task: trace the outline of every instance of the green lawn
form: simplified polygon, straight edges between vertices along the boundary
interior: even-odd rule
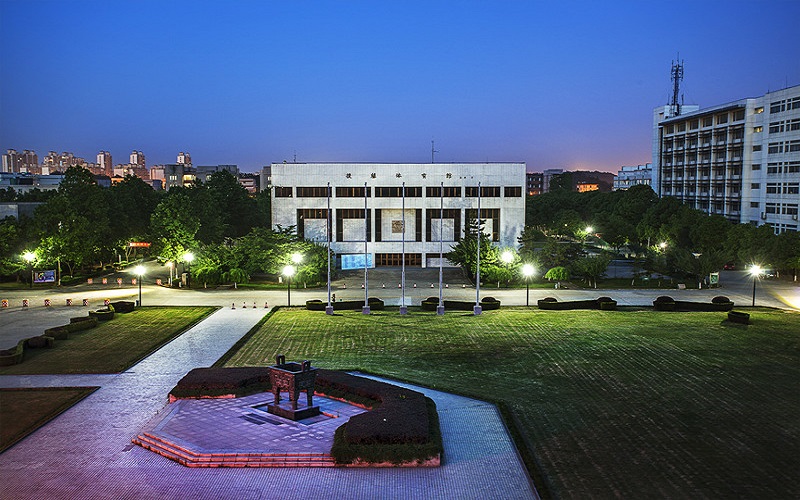
[[[60,387],[58,388],[12,389],[0,389],[0,446],[0,453],[8,448],[41,426],[96,390],[96,387]]]
[[[115,314],[114,320],[103,322],[96,328],[72,334],[70,339],[55,341],[54,347],[47,349],[26,349],[25,360],[19,364],[0,368],[0,375],[36,374],[99,373],[113,373],[125,370],[186,330],[216,310],[214,307],[166,307],[155,306],[140,308],[133,312],[125,314]]]
[[[506,414],[510,426],[520,431],[517,440],[540,489],[547,495],[564,498],[727,497],[790,498],[800,494],[800,314],[763,309],[751,310],[753,324],[746,326],[727,325],[725,313],[664,313],[651,311],[542,311],[518,307],[489,312],[477,317],[451,312],[442,317],[416,311],[405,317],[391,309],[366,316],[354,311],[333,316],[302,310],[279,310],[227,361],[226,366],[260,365],[282,353],[292,360],[312,359],[317,366],[334,369],[356,369],[496,402]]]

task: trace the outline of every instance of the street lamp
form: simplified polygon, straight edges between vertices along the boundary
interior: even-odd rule
[[[186,252],[184,255],[184,261],[187,263],[186,270],[187,275],[186,282],[187,287],[190,287],[190,266],[193,261],[195,257],[193,253],[191,252]]]
[[[144,267],[140,265],[135,267],[134,272],[138,277],[138,287],[139,297],[138,304],[141,308],[142,304],[142,277],[145,271]]]
[[[169,267],[169,278],[168,282],[169,286],[172,286],[173,270],[174,263],[172,261],[168,261],[164,264]]]
[[[534,274],[534,267],[530,264],[525,264],[522,268],[522,273],[525,278],[526,282],[526,306],[529,306],[529,281],[530,277]]]
[[[283,269],[283,273],[287,280],[287,305],[291,307],[291,286],[290,288],[291,277],[295,274],[296,270],[295,266],[290,265],[286,265]]]
[[[299,265],[302,261],[303,259],[303,255],[297,252],[296,252],[291,255],[291,259],[294,264],[296,270],[299,269]]]
[[[752,265],[749,269],[749,273],[753,278],[752,306],[755,307],[756,289],[756,283],[758,278],[761,274],[763,270],[759,265]]]
[[[22,256],[24,260],[28,263],[30,274],[30,288],[32,288],[34,278],[33,277],[33,263],[37,257],[33,252],[25,251]]]

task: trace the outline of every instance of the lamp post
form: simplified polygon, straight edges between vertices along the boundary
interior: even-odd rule
[[[138,302],[139,307],[143,306],[142,305],[142,277],[145,271],[145,267],[139,265],[134,268],[134,272],[137,276],[139,297]]]
[[[191,252],[186,252],[184,255],[184,260],[187,264],[186,269],[187,278],[186,279],[186,283],[187,287],[190,287],[190,266],[193,261],[195,257],[193,253]]]
[[[287,306],[291,306],[291,277],[295,274],[296,270],[294,266],[288,265],[283,268],[283,273],[285,277],[286,275],[287,281]]]
[[[762,272],[762,268],[758,265],[752,265],[749,270],[749,275],[750,273],[753,278],[752,304],[753,307],[755,307],[756,291],[756,283],[758,278]]]
[[[33,262],[35,261],[36,257],[34,253],[29,251],[25,251],[22,256],[23,258],[28,264],[30,275],[30,288],[32,288],[33,280],[34,280],[33,273]]]
[[[522,273],[525,278],[526,284],[526,306],[529,306],[529,281],[530,277],[534,274],[534,267],[530,264],[525,264],[522,268]]]
[[[171,288],[172,284],[173,272],[174,263],[172,261],[168,261],[167,263],[166,261],[166,266],[168,266],[169,270],[169,275],[168,284]]]

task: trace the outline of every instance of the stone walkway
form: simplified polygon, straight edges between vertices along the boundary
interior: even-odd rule
[[[264,316],[265,309],[222,309],[126,372],[110,375],[78,375],[0,376],[0,387],[101,386],[99,390],[0,455],[0,480],[3,498],[25,499],[30,498],[132,499],[191,498],[235,499],[317,496],[334,496],[341,499],[376,498],[538,498],[495,407],[484,402],[418,387],[408,386],[433,398],[438,407],[446,451],[443,467],[426,469],[337,469],[323,468],[261,469],[190,469],[132,444],[131,440],[152,417],[166,408],[168,392],[186,372],[195,367],[210,366]]]

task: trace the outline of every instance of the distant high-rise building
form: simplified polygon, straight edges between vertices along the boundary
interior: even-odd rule
[[[103,172],[103,175],[111,176],[113,168],[112,156],[110,152],[106,151],[100,151],[97,155],[97,169]]]
[[[2,172],[7,173],[11,173],[20,172],[21,159],[21,155],[17,151],[13,149],[8,149],[6,153],[2,155]]]
[[[613,188],[615,191],[620,190],[625,190],[636,185],[646,185],[650,186],[652,182],[652,163],[647,163],[643,165],[631,166],[622,166],[618,173],[614,178],[614,183]]]
[[[23,168],[27,171],[33,171],[39,169],[38,155],[34,151],[25,149],[22,154],[21,163],[21,168]]]
[[[129,162],[131,166],[135,166],[146,167],[145,156],[143,152],[134,150],[130,155],[130,160]]]
[[[190,166],[192,165],[191,155],[187,152],[180,152],[177,157],[177,164],[185,165]]]
[[[653,188],[661,196],[672,196],[695,208],[709,213],[722,215],[732,221],[757,225],[769,224],[776,233],[799,230],[798,213],[800,202],[800,85],[708,108],[682,106],[681,115],[674,115],[668,105],[654,109],[653,134]]]

